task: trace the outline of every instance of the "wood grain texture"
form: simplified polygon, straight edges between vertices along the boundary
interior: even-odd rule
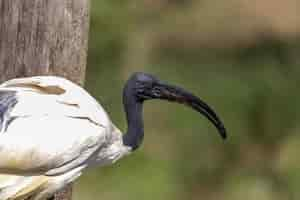
[[[82,83],[84,78],[87,52],[89,17],[89,0],[9,0],[0,0],[0,73],[1,71],[0,82],[15,77],[19,77],[46,74],[53,74],[66,77],[78,83]]]
[[[22,77],[38,75],[57,75],[65,77],[83,86],[85,74],[87,52],[89,21],[89,0],[0,0],[0,82],[17,77]],[[70,200],[72,195],[72,188],[69,186],[64,190],[55,195],[54,200]]]

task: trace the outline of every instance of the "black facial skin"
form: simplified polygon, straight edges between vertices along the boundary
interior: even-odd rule
[[[222,138],[226,140],[226,130],[223,124],[212,108],[211,108],[204,102],[199,98],[188,91],[182,88],[164,83],[152,75],[138,72],[132,75],[125,85],[123,92],[123,101],[124,107],[126,114],[128,126],[128,131],[123,137],[123,143],[128,146],[132,147],[132,150],[136,150],[142,142],[144,135],[143,120],[142,116],[143,102],[147,100],[154,99],[159,99],[166,100],[172,102],[176,102],[188,106],[202,114],[207,117],[209,121],[211,121],[218,130]]]

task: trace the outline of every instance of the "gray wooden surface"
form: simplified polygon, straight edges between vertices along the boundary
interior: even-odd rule
[[[77,82],[82,82],[84,77],[87,49],[89,12],[89,0],[0,0],[0,70],[1,74],[0,81],[21,76],[30,76],[39,74],[55,74],[67,77]]]
[[[89,20],[89,0],[0,0],[0,82],[16,77],[20,77],[38,75],[59,75],[67,78],[80,84],[84,82],[87,52]],[[71,199],[71,188],[67,188],[65,191],[61,192],[55,196],[56,200],[64,200]]]

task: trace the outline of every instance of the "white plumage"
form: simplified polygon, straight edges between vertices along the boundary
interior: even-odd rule
[[[8,101],[12,101],[15,97],[16,103],[5,114],[4,118],[7,122],[7,127],[3,127],[0,136],[0,199],[21,199],[33,195],[37,199],[42,199],[51,193],[63,186],[72,181],[80,175],[82,170],[89,165],[99,164],[100,165],[112,163],[125,154],[129,153],[130,148],[123,146],[121,138],[121,132],[114,127],[106,113],[93,97],[92,97],[80,87],[65,79],[52,76],[40,76],[36,77],[16,79],[8,81],[0,85],[0,99],[2,94],[13,94]]]
[[[127,134],[123,135],[114,125],[98,102],[79,86],[63,78],[52,76],[40,76],[10,80],[0,85],[0,200],[6,200],[10,199],[21,200],[30,197],[38,200],[47,198],[67,184],[73,181],[80,176],[83,169],[90,166],[110,164],[122,157],[137,149],[141,145],[144,135],[142,112],[143,101],[154,99],[161,99],[186,105],[206,116],[216,127],[223,138],[226,138],[226,131],[222,123],[216,114],[209,106],[196,96],[180,87],[169,85],[148,74],[136,73],[126,82],[123,92],[123,100],[128,126]]]

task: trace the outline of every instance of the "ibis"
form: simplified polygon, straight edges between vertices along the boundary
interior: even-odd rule
[[[143,103],[148,100],[155,99],[160,99],[172,102],[176,102],[190,107],[205,116],[215,126],[222,137],[226,139],[226,131],[222,122],[212,108],[199,98],[183,88],[169,84],[160,80],[151,74],[137,72],[132,75],[125,84],[123,91],[123,103],[127,121],[127,131],[124,135],[111,121],[107,113],[95,99],[83,88],[62,77],[50,76],[38,76],[13,79],[0,84],[0,200],[6,200],[10,199],[19,200],[30,198],[36,200],[52,198],[53,194],[78,178],[86,168],[111,164],[138,149],[142,143],[144,137],[143,114]]]

